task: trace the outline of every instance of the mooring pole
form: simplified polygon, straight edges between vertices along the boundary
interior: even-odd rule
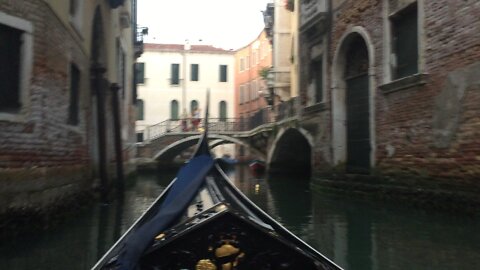
[[[121,138],[121,130],[119,101],[118,92],[120,87],[117,83],[113,83],[109,86],[112,92],[112,106],[113,114],[114,136],[115,153],[116,167],[116,182],[117,192],[122,193],[124,186],[123,163],[122,143]]]

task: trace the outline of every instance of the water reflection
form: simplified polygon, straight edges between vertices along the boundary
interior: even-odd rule
[[[94,264],[135,220],[143,213],[174,176],[174,173],[163,173],[159,175],[151,174],[141,175],[129,183],[123,198],[109,205],[97,204],[76,214],[72,219],[52,230],[41,233],[30,234],[26,236],[6,239],[0,243],[0,269],[10,269],[14,270],[21,269],[75,269],[82,270],[91,268]]]
[[[322,193],[311,193],[308,179],[277,176],[256,177],[250,174],[247,166],[237,166],[235,171],[229,173],[232,180],[250,199],[293,232],[344,268],[349,270],[380,269],[480,269],[480,220],[476,218],[464,217],[425,211],[405,207]],[[0,244],[0,269],[89,269],[127,228],[143,213],[167,185],[174,176],[176,172],[163,172],[159,174],[144,174],[129,182],[123,198],[110,205],[96,205],[79,213],[65,224],[51,231],[8,239]]]

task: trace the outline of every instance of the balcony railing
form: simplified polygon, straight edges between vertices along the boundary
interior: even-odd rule
[[[280,121],[297,116],[299,112],[298,103],[298,97],[294,97],[275,106],[276,116],[276,122]]]
[[[144,36],[148,34],[148,28],[146,27],[137,27],[136,32],[134,43],[134,47],[135,57],[139,57],[143,54],[144,50]]]

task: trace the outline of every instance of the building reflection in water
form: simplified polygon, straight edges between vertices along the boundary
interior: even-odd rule
[[[231,180],[255,203],[297,235],[325,255],[347,270],[422,269],[480,269],[480,219],[475,217],[466,217],[415,209],[401,205],[394,205],[342,195],[335,196],[326,192],[311,192],[309,179],[273,176],[255,177],[250,174],[247,166],[237,166],[236,171],[230,173]],[[130,225],[144,212],[174,177],[175,172],[162,172],[158,174],[144,174],[130,182],[122,200],[118,200],[109,205],[96,205],[80,212],[63,224],[45,232],[13,237],[0,242],[0,269],[22,270],[27,269],[89,269]]]

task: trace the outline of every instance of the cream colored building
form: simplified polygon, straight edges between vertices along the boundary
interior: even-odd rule
[[[191,118],[195,107],[199,107],[201,119],[205,113],[207,89],[210,89],[210,97],[209,118],[234,118],[234,52],[207,45],[159,44],[145,44],[144,53],[138,60],[139,80],[137,80],[138,97],[137,104],[144,109],[140,109],[136,124],[136,130],[139,141],[148,140],[152,135],[148,127],[168,120],[172,127],[181,125],[181,119],[187,118],[187,132],[192,130]]]
[[[289,1],[283,0],[274,0],[268,4],[264,13],[265,21],[265,28],[273,46],[272,57],[272,61],[273,85],[275,93],[282,101],[287,101],[291,98],[298,96],[298,92],[299,82],[298,73],[299,37],[298,33],[299,21],[299,12],[298,10],[299,0],[293,0]]]

